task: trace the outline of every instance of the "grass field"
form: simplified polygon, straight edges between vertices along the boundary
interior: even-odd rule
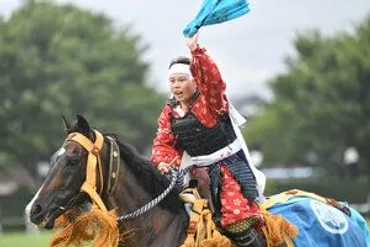
[[[47,247],[50,239],[52,234],[48,234],[44,233],[39,235],[27,235],[23,233],[15,233],[13,234],[8,234],[0,235],[0,247]],[[370,228],[370,219],[368,219],[368,224]]]
[[[49,243],[50,237],[51,239],[51,234],[28,235],[27,235],[23,233],[13,233],[11,234],[6,234],[0,235],[0,246],[3,247],[47,247]]]

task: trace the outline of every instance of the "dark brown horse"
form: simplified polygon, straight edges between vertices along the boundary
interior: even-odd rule
[[[184,243],[189,218],[182,202],[178,197],[178,189],[170,189],[174,181],[159,173],[152,163],[138,154],[135,149],[110,135],[103,135],[102,148],[96,153],[101,159],[102,174],[97,175],[97,191],[102,191],[100,196],[107,209],[117,209],[118,216],[125,216],[116,218],[121,230],[134,230],[131,246],[140,247],[177,247]],[[85,147],[72,139],[67,138],[61,147],[51,158],[51,168],[43,184],[31,202],[27,206],[26,211],[31,222],[37,225],[41,225],[47,229],[53,228],[56,219],[70,209],[77,208],[85,208],[91,202],[89,196],[80,190],[86,180],[87,164],[91,152],[87,152]],[[311,236],[307,234],[298,235],[297,241],[305,246],[318,246],[316,245],[307,245],[311,238],[317,239],[317,236],[322,236],[322,246],[339,246],[343,247],[352,246],[366,247],[366,235],[370,243],[370,233],[365,229],[359,229],[357,221],[366,222],[360,215],[354,220],[336,209],[315,202],[315,206],[322,211],[315,212],[321,217],[312,222],[309,228],[316,227],[316,233]],[[70,126],[64,119],[67,134],[76,133],[91,142],[95,142],[97,135],[90,127],[87,121],[82,116],[77,116],[77,120]],[[120,170],[118,174],[114,191],[110,191],[109,176],[113,175],[110,166],[112,158],[112,142],[110,138],[114,138],[119,154],[119,164]],[[346,230],[346,232],[354,231],[357,235],[348,240],[355,245],[345,245],[346,234],[333,234],[332,244],[328,245],[327,230],[338,232]],[[298,202],[295,211],[307,212],[313,209],[301,206]],[[162,198],[155,205],[148,202],[158,199],[159,194]],[[315,218],[314,214],[308,218],[304,215],[303,221]],[[301,200],[302,204],[311,201],[310,197],[305,201]],[[262,244],[254,247],[262,247],[267,244]],[[298,215],[293,215],[295,219],[299,219]],[[164,191],[170,192],[164,196]],[[357,213],[353,210],[352,215]],[[136,213],[130,215],[131,211]]]
[[[32,223],[38,225],[44,221],[46,230],[53,228],[55,221],[67,208],[85,206],[89,199],[81,194],[80,189],[86,177],[87,152],[81,145],[74,141],[66,141],[51,159],[51,168],[44,183],[26,209]],[[142,157],[130,146],[117,140],[120,152],[120,170],[116,188],[111,196],[105,192],[100,196],[108,209],[118,208],[118,216],[127,214],[136,210],[150,201],[168,188],[170,181],[167,177],[159,173],[150,161]],[[183,242],[188,221],[188,215],[184,209],[183,204],[178,198],[178,193],[175,188],[155,207],[133,219],[125,220],[124,224],[126,229],[135,229],[132,239],[136,246],[143,247],[165,246],[170,247],[180,246]],[[88,123],[83,117],[78,116],[76,122],[70,126],[65,120],[66,133],[79,132],[94,142],[95,136]],[[102,163],[104,181],[108,180],[108,167],[110,155],[110,142],[105,134],[103,147],[100,153]]]

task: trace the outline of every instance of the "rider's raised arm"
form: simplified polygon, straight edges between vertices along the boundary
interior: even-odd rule
[[[196,81],[198,89],[204,97],[209,108],[215,113],[219,115],[223,115],[228,113],[228,102],[225,95],[226,85],[222,78],[220,71],[215,63],[206,52],[206,49],[201,47],[198,45],[192,52],[192,57],[193,57],[190,68],[193,76]]]

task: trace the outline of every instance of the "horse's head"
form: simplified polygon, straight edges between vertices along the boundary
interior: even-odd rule
[[[26,212],[31,222],[47,229],[54,228],[56,219],[67,211],[72,212],[58,222],[64,225],[69,219],[69,215],[77,217],[73,223],[84,225],[87,220],[100,221],[105,228],[115,228],[116,223],[129,219],[132,228],[139,231],[133,241],[140,244],[132,246],[148,246],[152,239],[140,237],[146,233],[157,229],[151,234],[160,238],[165,235],[172,238],[164,238],[162,246],[170,246],[173,242],[180,243],[184,238],[184,229],[187,216],[182,203],[178,198],[179,189],[175,189],[178,175],[169,180],[166,176],[162,175],[149,159],[141,156],[133,147],[120,141],[113,135],[104,135],[97,131],[91,129],[88,122],[82,116],[77,116],[77,120],[71,125],[63,118],[67,136],[61,147],[51,158],[51,168],[43,184],[30,203],[26,206]],[[79,215],[73,210],[90,204],[103,210],[89,210]],[[108,230],[108,236],[114,236],[115,229]],[[115,208],[114,213],[101,214]],[[64,240],[66,235],[62,236],[54,241]],[[168,231],[168,226],[172,226],[172,232]],[[140,216],[147,214],[145,220]],[[115,211],[120,216],[116,218]],[[155,241],[155,247],[159,244]],[[70,234],[67,229],[66,234]]]
[[[30,220],[33,224],[40,225],[47,229],[53,228],[55,220],[67,209],[71,207],[75,207],[86,201],[86,197],[80,192],[86,176],[86,166],[88,153],[84,147],[77,142],[67,138],[60,148],[51,158],[50,164],[51,168],[43,184],[31,202],[27,205],[26,210]],[[63,116],[63,121],[67,134],[76,133],[81,134],[91,140],[93,140],[93,132],[90,128],[88,122],[81,116],[77,115],[77,120],[70,125]]]

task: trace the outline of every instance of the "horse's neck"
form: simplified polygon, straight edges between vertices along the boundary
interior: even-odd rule
[[[120,224],[125,226],[126,230],[134,230],[134,235],[133,237],[137,247],[146,246],[169,246],[167,247],[178,246],[173,244],[179,243],[184,240],[184,236],[185,228],[184,224],[186,215],[182,212],[177,215],[170,211],[162,208],[157,205],[152,209],[142,215],[134,219],[126,221]],[[120,216],[133,212],[149,202],[152,198],[142,187],[137,179],[125,165],[121,164],[120,176],[118,180],[116,189],[113,195],[104,199],[106,204],[109,209],[117,208],[117,215]]]

